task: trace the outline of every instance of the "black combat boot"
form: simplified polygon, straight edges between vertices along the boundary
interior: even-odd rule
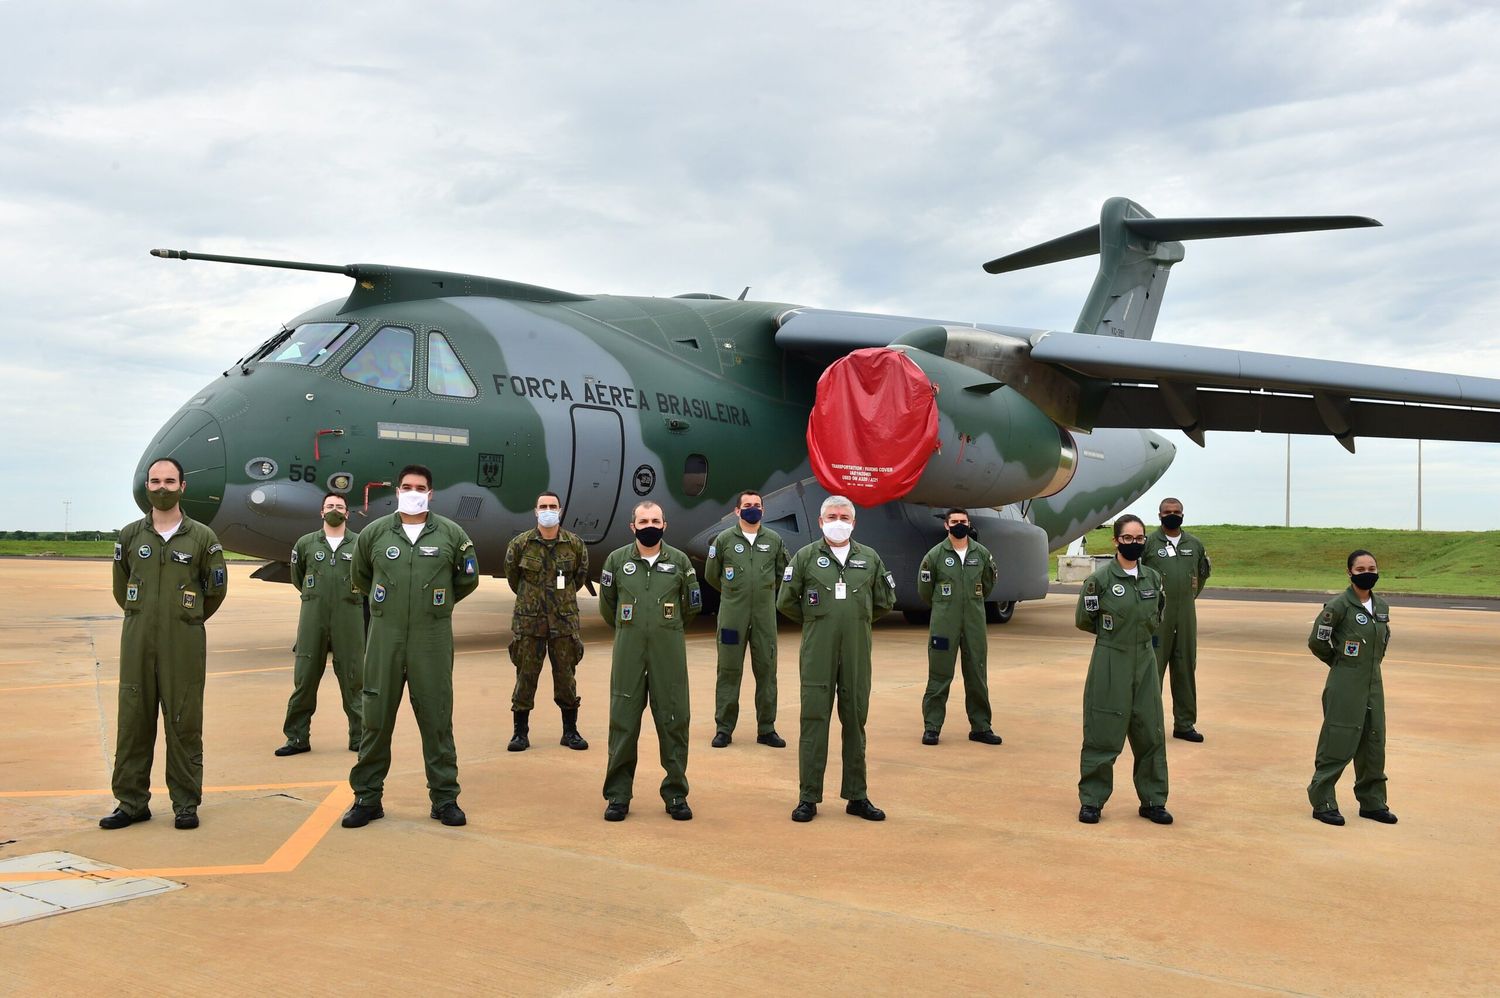
[[[514,734],[507,746],[507,750],[513,752],[520,752],[529,748],[529,711],[513,711],[514,723]]]
[[[575,750],[586,750],[589,746],[586,740],[582,738],[577,729],[577,708],[561,710],[563,731],[559,744]]]

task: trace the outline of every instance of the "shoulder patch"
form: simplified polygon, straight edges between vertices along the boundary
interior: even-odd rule
[[[602,571],[600,577],[600,585],[603,587],[612,587],[614,579],[612,571]]]
[[[222,552],[223,550],[222,544],[218,543],[215,543],[209,547],[207,553],[211,555],[213,554]]]
[[[711,544],[706,555],[708,559],[713,559],[717,557],[717,548],[715,544]]]
[[[1093,594],[1097,593],[1098,589],[1097,583],[1095,579],[1091,578],[1087,582],[1085,588],[1085,592],[1089,594]]]
[[[791,565],[788,565],[784,570],[782,578],[782,582],[790,582],[793,577],[794,571]]]
[[[123,561],[123,545],[117,542],[114,546],[113,560],[118,561]]]
[[[930,583],[932,580],[932,572],[925,568],[924,568],[919,571],[919,582],[926,583]]]

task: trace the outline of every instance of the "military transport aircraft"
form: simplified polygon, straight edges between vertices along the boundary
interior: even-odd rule
[[[272,560],[257,576],[277,577],[294,541],[316,521],[324,490],[347,494],[357,519],[393,511],[395,472],[409,462],[427,463],[437,476],[433,509],[458,521],[477,543],[482,569],[498,573],[507,540],[533,523],[533,499],[546,488],[564,496],[566,524],[593,548],[595,572],[607,550],[626,542],[632,504],[647,497],[664,507],[671,541],[701,560],[741,488],[761,489],[768,521],[795,548],[816,536],[818,503],[834,489],[869,507],[859,519],[858,539],[879,549],[898,580],[898,608],[919,616],[916,564],[941,533],[936,517],[948,506],[965,506],[1003,570],[988,599],[991,620],[1008,619],[1016,601],[1045,595],[1049,552],[1102,523],[1147,491],[1171,465],[1176,447],[1151,429],[1179,429],[1201,446],[1208,430],[1330,434],[1352,451],[1357,436],[1500,441],[1500,381],[1150,341],[1169,271],[1184,256],[1182,240],[1379,225],[1363,217],[1155,218],[1130,199],[1106,200],[1098,224],[986,263],[994,274],[1098,253],[1097,276],[1071,332],[849,312],[693,294],[669,298],[577,294],[485,277],[371,264],[327,265],[158,250],[153,255],[340,274],[355,281],[351,294],[298,315],[188,400],[146,447],[134,483],[143,510],[146,461],[169,454],[186,466],[188,514],[210,524],[229,548]]]

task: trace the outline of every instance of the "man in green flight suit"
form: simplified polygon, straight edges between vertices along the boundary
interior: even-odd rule
[[[1117,518],[1112,529],[1117,556],[1094,571],[1082,588],[1074,615],[1077,628],[1097,635],[1084,689],[1079,822],[1097,824],[1113,787],[1113,766],[1128,736],[1134,758],[1133,779],[1140,804],[1138,814],[1157,824],[1171,824],[1173,819],[1165,809],[1168,787],[1163,711],[1153,643],[1166,599],[1160,574],[1139,563],[1146,541],[1144,523],[1131,513]]]
[[[799,750],[799,802],[790,816],[797,822],[813,821],[822,798],[830,722],[836,692],[842,738],[842,783],[840,796],[848,801],[845,812],[872,821],[884,821],[886,813],[872,804],[867,792],[865,723],[868,717],[871,677],[872,622],[894,605],[895,583],[876,550],[851,542],[856,516],[851,500],[835,494],[822,502],[819,521],[824,539],[806,545],[794,555],[784,572],[777,610],[803,627],[799,658],[801,685],[801,726]]]
[[[398,475],[398,511],[369,524],[356,540],[352,584],[370,598],[371,626],[367,637],[362,696],[363,727],[358,759],[349,776],[356,800],[341,820],[344,827],[360,827],[384,816],[382,801],[384,781],[391,762],[391,738],[404,686],[409,684],[411,705],[420,731],[431,807],[430,817],[452,827],[466,824],[466,816],[458,804],[457,758],[452,726],[453,688],[452,608],[478,587],[477,562],[472,542],[455,522],[428,511],[433,473],[421,465],[408,465]]]
[[[689,790],[686,774],[690,712],[684,626],[701,612],[701,592],[695,570],[685,553],[662,542],[666,524],[660,505],[644,500],[633,509],[631,527],[635,540],[608,555],[600,575],[599,606],[602,617],[615,631],[611,665],[608,761],[602,793],[608,802],[604,815],[607,821],[623,821],[630,810],[642,713],[649,702],[657,732],[661,764],[666,774],[659,789],[668,814],[675,820],[686,821],[694,816],[686,800]]]
[[[924,722],[923,745],[938,745],[957,658],[962,651],[962,669],[970,740],[992,745],[1002,744],[1002,738],[993,732],[987,682],[987,630],[985,600],[998,574],[992,554],[973,537],[968,511],[954,507],[945,514],[944,523],[948,536],[926,554],[918,570],[918,595],[932,607],[928,648],[929,677],[922,704]]]
[[[534,511],[538,526],[513,537],[505,553],[504,572],[515,597],[509,655],[518,672],[511,702],[515,729],[507,751],[525,751],[529,746],[529,721],[543,664],[550,654],[555,702],[561,711],[563,732],[559,744],[579,751],[589,747],[576,728],[580,701],[576,684],[576,668],[583,654],[577,592],[588,580],[589,556],[581,537],[560,527],[562,511],[559,496],[551,491],[539,494]]]
[[[111,787],[119,805],[98,823],[104,829],[118,829],[149,818],[150,774],[155,748],[158,710],[164,721],[166,745],[166,779],[178,829],[198,828],[203,776],[202,724],[206,667],[205,621],[217,611],[227,594],[227,573],[220,543],[210,528],[187,517],[178,504],[186,488],[182,465],[172,458],[159,458],[148,466],[146,484],[151,514],[122,528],[114,548],[113,595],[124,614],[121,642],[116,755]]]
[[[1359,816],[1390,825],[1398,821],[1387,805],[1385,763],[1386,723],[1381,665],[1390,640],[1389,605],[1373,592],[1379,578],[1376,558],[1362,548],[1348,555],[1349,588],[1324,606],[1309,635],[1308,648],[1329,668],[1322,699],[1324,719],[1317,746],[1314,776],[1307,790],[1315,819],[1337,827],[1346,823],[1336,804],[1335,785],[1351,760],[1355,771],[1354,792],[1359,804]]]
[[[1155,650],[1159,680],[1165,686],[1169,672],[1174,720],[1173,738],[1199,743],[1205,739],[1195,728],[1197,714],[1196,673],[1197,630],[1196,600],[1204,587],[1211,571],[1211,563],[1201,539],[1183,530],[1183,503],[1177,498],[1164,498],[1159,505],[1160,528],[1148,538],[1141,562],[1163,576],[1166,604]]]
[[[761,525],[764,504],[758,491],[743,491],[736,500],[738,523],[718,535],[709,549],[705,565],[705,580],[722,594],[718,615],[717,649],[718,653],[715,720],[716,732],[710,745],[718,749],[730,745],[739,714],[739,699],[745,652],[749,650],[754,678],[758,744],[784,749],[786,742],[775,730],[777,703],[777,638],[776,589],[789,559],[782,538],[774,530]]]
[[[284,757],[310,751],[310,721],[316,709],[318,690],[330,650],[348,724],[348,749],[357,752],[362,735],[361,698],[365,628],[362,596],[353,589],[351,575],[356,533],[346,528],[347,501],[342,494],[327,492],[320,508],[324,526],[301,537],[294,546],[290,561],[291,583],[301,591],[301,605],[295,650],[294,689],[288,703],[284,726],[285,744],[275,750],[275,755]]]

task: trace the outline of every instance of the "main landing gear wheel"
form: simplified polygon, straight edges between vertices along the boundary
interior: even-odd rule
[[[1013,601],[1005,602],[985,602],[986,622],[993,624],[1005,624],[1011,620],[1017,604]]]

